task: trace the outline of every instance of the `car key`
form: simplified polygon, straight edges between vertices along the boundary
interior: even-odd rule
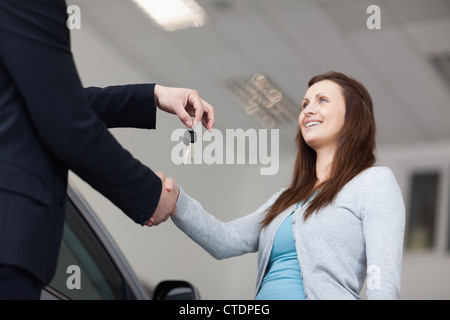
[[[194,143],[196,142],[197,138],[196,132],[192,129],[189,129],[184,133],[183,138],[183,142],[186,146],[184,150],[183,165],[187,164],[187,160],[190,156],[192,161],[191,160],[191,164],[192,162],[194,158]]]

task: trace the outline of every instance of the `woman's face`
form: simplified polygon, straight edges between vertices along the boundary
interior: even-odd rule
[[[339,133],[344,126],[346,109],[345,100],[341,87],[333,81],[329,80],[322,80],[309,87],[302,102],[302,110],[299,116],[298,122],[301,129],[304,140],[310,147],[317,151],[322,148],[329,148],[334,151],[337,146],[337,138]]]

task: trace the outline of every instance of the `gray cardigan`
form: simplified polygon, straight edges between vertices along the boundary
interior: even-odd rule
[[[376,166],[363,171],[344,186],[339,193],[334,203],[313,214],[304,222],[302,218],[305,208],[299,207],[292,216],[293,231],[305,292],[307,299],[361,299],[360,292],[367,276],[367,299],[400,299],[401,274],[405,218],[405,209],[401,191],[392,171],[386,167]],[[218,260],[258,251],[258,271],[255,295],[258,290],[265,273],[276,232],[280,224],[295,208],[295,204],[278,215],[267,228],[262,228],[261,222],[270,207],[285,188],[269,198],[267,202],[253,212],[241,218],[227,222],[220,221],[205,211],[197,201],[191,198],[181,188],[177,206],[177,214],[172,219],[176,226]]]

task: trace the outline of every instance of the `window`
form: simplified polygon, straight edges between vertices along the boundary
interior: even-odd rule
[[[412,176],[411,185],[409,207],[408,222],[406,230],[406,248],[414,250],[419,249],[432,249],[435,245],[435,229],[437,214],[437,208],[439,179],[439,175],[436,171],[432,173],[417,173]]]
[[[106,249],[80,213],[70,200],[66,208],[66,219],[56,274],[49,286],[58,291],[70,299],[78,299],[89,300],[104,299],[108,300],[115,299],[133,299],[125,280],[119,271]],[[80,271],[80,289],[69,289],[67,285],[68,278],[71,277],[72,273],[67,273],[67,268],[73,265],[78,266]]]

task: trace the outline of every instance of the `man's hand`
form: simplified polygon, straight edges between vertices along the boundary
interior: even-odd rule
[[[176,202],[178,198],[178,189],[175,182],[172,178],[165,178],[163,172],[154,172],[162,181],[162,189],[159,202],[157,207],[154,213],[150,219],[147,223],[147,226],[156,226],[165,221],[171,216],[176,215]]]
[[[169,113],[178,115],[181,121],[189,128],[195,127],[198,123],[202,122],[205,127],[210,131],[212,130],[214,123],[214,108],[208,103],[201,98],[196,90],[190,89],[167,87],[155,85],[154,91],[155,101],[155,105],[162,110]],[[191,116],[195,117],[192,124]]]

